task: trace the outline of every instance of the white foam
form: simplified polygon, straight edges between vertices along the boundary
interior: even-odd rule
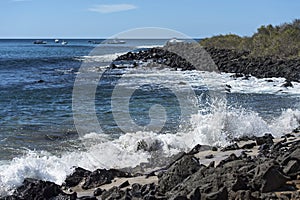
[[[76,58],[77,60],[87,62],[85,63],[94,62],[111,62],[117,58],[117,57],[126,53],[127,52],[123,52],[121,53],[117,53],[101,55],[95,55],[83,56]]]
[[[127,133],[114,140],[105,135],[93,133],[87,134],[81,141],[87,143],[91,142],[91,145],[86,145],[87,149],[75,152],[66,152],[61,157],[53,156],[46,152],[29,152],[22,157],[13,159],[10,163],[4,164],[0,167],[0,196],[5,195],[9,191],[22,183],[25,177],[35,178],[52,181],[61,184],[72,171],[72,166],[79,166],[90,170],[94,170],[98,168],[112,168],[133,167],[142,162],[147,162],[150,157],[150,153],[143,151],[137,151],[138,142],[144,140],[150,146],[154,145],[162,150],[165,156],[169,156],[177,153],[181,151],[186,151],[198,144],[219,145],[223,146],[229,143],[225,136],[237,137],[245,135],[255,135],[259,136],[269,132],[276,136],[280,136],[283,133],[289,132],[299,126],[300,114],[300,110],[285,110],[282,115],[269,124],[255,113],[241,109],[225,109],[221,106],[215,108],[213,111],[205,115],[201,114],[193,115],[191,121],[193,129],[189,131],[181,131],[176,134],[159,134],[151,132],[147,132]]]
[[[158,47],[162,47],[165,45],[142,45],[140,46],[136,46],[137,49],[144,48],[150,48],[148,49]]]

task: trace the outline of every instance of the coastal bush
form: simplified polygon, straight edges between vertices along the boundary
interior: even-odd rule
[[[255,33],[250,37],[241,37],[237,35],[233,34],[222,35],[214,36],[210,38],[201,39],[200,44],[205,47],[211,47],[223,49],[231,49],[239,51],[249,51],[251,56],[269,56],[283,58],[300,58],[300,19],[296,19],[291,23],[285,23],[280,25],[274,26],[272,25],[262,26],[258,28],[256,33]]]

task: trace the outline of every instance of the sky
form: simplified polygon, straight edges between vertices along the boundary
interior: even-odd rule
[[[202,38],[222,34],[232,33],[244,36],[252,35],[259,26],[270,24],[277,25],[286,22],[291,22],[293,19],[300,18],[300,1],[296,0],[253,0],[249,1],[237,0],[129,0],[125,1],[117,0],[0,0],[0,38],[105,38],[130,29],[146,27],[158,27],[172,29],[183,33],[194,38]]]

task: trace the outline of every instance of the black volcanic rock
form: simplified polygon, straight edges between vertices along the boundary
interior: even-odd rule
[[[89,176],[92,172],[89,171],[79,167],[77,167],[74,172],[70,175],[69,174],[65,180],[65,186],[69,187],[73,187],[78,185],[83,179]]]
[[[33,179],[26,178],[20,187],[17,188],[12,196],[6,197],[3,199],[15,199],[19,200],[40,199],[60,199],[64,200],[65,199],[72,200],[76,200],[77,196],[77,193],[69,194],[64,193],[61,189],[60,186],[52,182]]]
[[[119,170],[113,169],[108,170],[104,169],[98,169],[89,174],[89,175],[85,180],[85,181],[82,186],[83,189],[89,189],[98,187],[102,185],[111,183],[114,178],[117,177],[132,177],[132,175],[130,174]]]
[[[199,162],[194,156],[190,155],[186,155],[181,158],[181,159],[177,161],[164,173],[160,176],[159,181],[160,191],[165,192],[170,190],[185,179],[187,177],[196,172],[200,169],[200,165]]]
[[[174,69],[189,70],[195,70],[196,68],[188,61],[193,61],[194,56],[196,60],[198,55],[193,55],[203,53],[202,49],[206,51],[216,65],[219,72],[234,73],[233,78],[239,78],[244,77],[243,79],[247,80],[250,75],[259,78],[264,78],[283,77],[287,80],[283,87],[293,87],[291,81],[300,81],[300,59],[280,59],[268,57],[250,57],[248,51],[240,52],[228,49],[205,48],[201,47],[196,48],[201,50],[193,52],[192,48],[189,53],[191,54],[187,60],[178,55],[172,51],[177,48],[175,44],[175,46],[160,48],[153,48],[137,52],[129,52],[126,54],[119,56],[111,66],[113,68],[122,68],[124,67],[119,61],[130,61],[134,67],[138,66],[137,61],[141,61],[146,62],[150,61],[157,64],[162,64]],[[202,57],[200,55],[201,62],[204,63],[210,58]],[[184,44],[177,44],[179,49],[187,50],[183,48]],[[205,68],[200,70],[205,70]]]

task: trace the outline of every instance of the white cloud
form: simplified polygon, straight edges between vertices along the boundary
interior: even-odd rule
[[[134,5],[130,4],[111,4],[109,5],[96,5],[93,7],[88,9],[91,10],[89,11],[104,13],[110,13],[123,11],[132,10],[138,8]]]

